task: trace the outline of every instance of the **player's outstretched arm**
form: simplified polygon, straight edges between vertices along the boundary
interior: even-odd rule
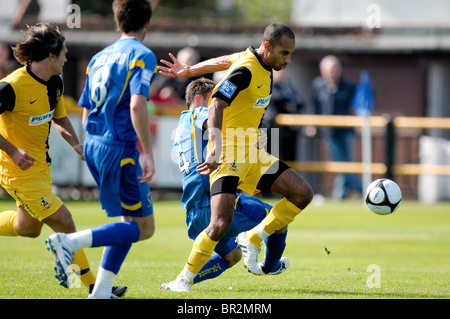
[[[169,55],[172,60],[172,62],[165,60],[159,60],[166,66],[158,66],[159,73],[165,76],[170,77],[180,78],[200,76],[201,75],[226,70],[230,67],[232,63],[231,59],[231,55],[227,55],[215,58],[210,59],[203,61],[191,66],[183,63],[179,62],[173,54],[169,53]]]

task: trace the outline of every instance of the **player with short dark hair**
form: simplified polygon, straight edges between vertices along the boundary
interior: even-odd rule
[[[78,102],[84,108],[83,119],[87,134],[84,151],[86,162],[100,190],[100,202],[108,217],[121,217],[121,221],[109,223],[68,235],[56,234],[49,237],[49,245],[55,247],[55,254],[63,265],[69,263],[74,252],[87,247],[105,247],[95,286],[89,298],[96,299],[110,298],[113,282],[133,243],[150,238],[154,232],[153,206],[149,184],[154,172],[154,164],[149,125],[149,117],[147,106],[150,85],[154,77],[157,61],[153,52],[142,43],[149,25],[152,12],[149,0],[115,0],[112,5],[117,26],[121,35],[119,40],[97,53],[88,64],[85,88]],[[141,155],[137,147],[138,139],[142,148]]]
[[[175,77],[192,76],[228,69],[227,74],[214,90],[208,109],[208,126],[210,147],[204,162],[196,168],[203,174],[210,175],[211,191],[211,221],[207,228],[197,236],[187,263],[177,278],[172,290],[183,292],[210,257],[216,245],[232,225],[235,195],[238,188],[252,195],[262,191],[269,191],[280,195],[284,198],[276,203],[265,219],[254,228],[238,235],[237,239],[244,255],[244,264],[253,274],[260,274],[257,259],[259,246],[266,237],[286,227],[312,200],[313,192],[309,184],[296,172],[286,164],[263,149],[253,147],[259,140],[259,126],[270,99],[272,83],[272,70],[281,70],[291,62],[291,55],[295,48],[295,35],[289,26],[281,23],[274,23],[266,27],[262,43],[257,49],[250,47],[244,52],[203,61],[193,66],[182,65],[171,55],[173,62],[161,61],[168,67],[159,67],[162,74]]]
[[[208,108],[206,107],[216,83],[206,78],[201,78],[190,83],[186,91],[186,102],[188,110],[182,112],[174,139],[174,148],[177,155],[179,168],[183,177],[182,182],[183,187],[182,206],[186,211],[186,220],[189,238],[194,239],[209,225],[211,216],[209,177],[196,171],[199,164],[203,162],[205,156],[208,139],[205,133],[208,127]],[[236,236],[240,233],[256,226],[272,210],[272,205],[263,202],[256,197],[237,194],[235,200],[233,223],[227,233],[223,236],[215,247],[214,253],[202,268],[191,284],[186,286],[184,291],[189,291],[193,285],[208,279],[215,278],[234,265],[241,259],[242,253],[236,243]],[[261,275],[266,274],[276,275],[285,271],[289,265],[289,260],[282,255],[286,245],[285,241],[287,232],[285,228],[278,234],[273,234],[266,239],[266,257],[263,263],[259,264]],[[162,289],[175,290],[173,286],[176,282],[169,282],[161,286]]]

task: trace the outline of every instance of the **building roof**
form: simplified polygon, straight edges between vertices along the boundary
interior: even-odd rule
[[[352,53],[385,53],[450,52],[450,27],[426,27],[385,27],[381,28],[347,27],[293,27],[296,37],[296,51],[319,51],[328,50]],[[265,24],[233,23],[222,21],[217,22],[183,21],[164,20],[153,23],[147,34],[144,42],[151,48],[175,50],[187,46],[192,46],[201,49],[227,49],[231,52],[245,48],[250,45],[258,46],[261,42]],[[81,28],[66,29],[64,31],[68,45],[75,46],[105,46],[115,41],[118,37],[115,27],[110,21],[103,23],[97,19],[95,22],[84,21]],[[2,40],[5,42],[14,43],[23,38],[22,32],[15,30]]]

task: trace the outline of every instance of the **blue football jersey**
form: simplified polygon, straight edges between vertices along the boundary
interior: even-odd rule
[[[156,71],[157,59],[151,50],[135,38],[127,38],[118,40],[95,55],[91,60],[88,66],[85,87],[79,100],[79,105],[91,110],[84,126],[86,131],[90,134],[102,136],[109,140],[129,142],[138,140],[131,121],[130,108],[130,99],[132,95],[142,94],[149,99],[149,88]]]
[[[208,133],[203,131],[203,125],[208,117],[208,109],[205,107],[200,107],[190,111],[184,111],[181,115],[174,139],[174,150],[177,155],[178,163],[182,176],[182,185],[183,189],[182,200],[182,207],[187,210],[192,207],[208,207],[210,204],[210,191],[209,176],[202,175],[196,171],[197,166],[204,161],[206,154],[206,149],[208,141]]]

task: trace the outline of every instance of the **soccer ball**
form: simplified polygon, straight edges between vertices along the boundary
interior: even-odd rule
[[[385,178],[381,178],[374,181],[368,186],[366,191],[365,200],[366,204],[371,211],[377,214],[382,215],[387,215],[393,213],[399,206],[401,202],[402,198],[400,187],[393,181]]]

